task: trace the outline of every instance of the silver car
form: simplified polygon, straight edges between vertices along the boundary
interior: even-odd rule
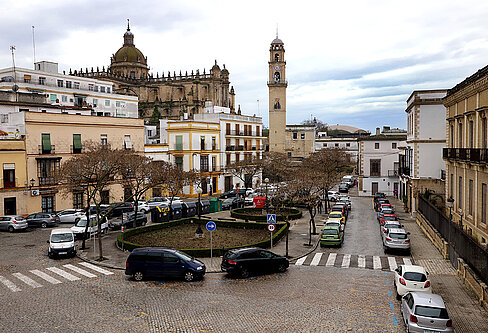
[[[386,232],[383,237],[383,246],[385,253],[391,249],[402,250],[410,252],[410,240],[408,236],[409,234],[404,229],[396,228],[389,228]]]
[[[387,230],[393,228],[401,229],[404,226],[397,221],[389,221],[382,226],[380,226],[380,229],[382,233],[382,236],[383,238],[387,231]]]
[[[13,232],[17,230],[24,230],[28,228],[28,224],[24,218],[23,216],[0,216],[0,230],[6,230],[10,232]]]
[[[401,311],[404,322],[407,328],[407,332],[417,333],[440,332],[454,332],[452,321],[449,317],[445,304],[441,296],[439,295],[423,292],[409,292],[402,298],[401,305]]]
[[[60,219],[60,223],[70,223],[74,224],[79,221],[84,214],[83,210],[79,209],[67,209],[57,213],[57,215]]]

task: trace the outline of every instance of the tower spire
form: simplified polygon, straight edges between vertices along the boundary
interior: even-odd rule
[[[130,31],[129,18],[127,20],[127,31]]]
[[[276,39],[278,39],[278,22],[276,25]]]

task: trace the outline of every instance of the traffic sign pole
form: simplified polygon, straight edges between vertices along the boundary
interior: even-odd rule
[[[212,267],[213,248],[213,239],[212,234],[215,229],[216,229],[216,225],[215,222],[211,221],[209,221],[206,225],[207,230],[210,232],[210,256],[211,254],[210,261],[210,267]]]

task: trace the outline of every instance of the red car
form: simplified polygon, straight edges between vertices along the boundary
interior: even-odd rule
[[[399,220],[397,216],[394,214],[384,214],[382,218],[380,220],[380,225],[384,225],[386,221],[397,221]]]

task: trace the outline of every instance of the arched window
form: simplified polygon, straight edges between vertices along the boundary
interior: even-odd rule
[[[130,74],[130,78],[135,79],[135,71],[131,71]]]
[[[275,55],[275,62],[279,62],[279,55],[277,52]]]
[[[275,72],[274,76],[274,80],[275,82],[279,82],[280,80],[280,74],[279,72]]]

